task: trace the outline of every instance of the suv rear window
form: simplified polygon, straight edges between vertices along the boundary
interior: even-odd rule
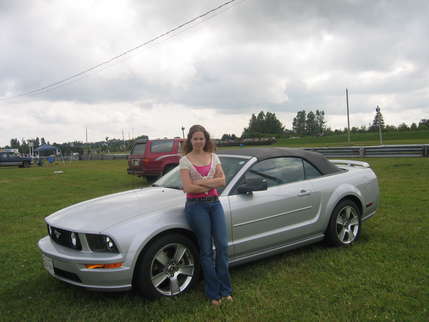
[[[151,152],[154,153],[158,153],[171,152],[173,147],[174,140],[153,140],[151,144]]]
[[[135,145],[131,154],[134,155],[140,154],[144,154],[146,147],[146,143],[139,143]]]

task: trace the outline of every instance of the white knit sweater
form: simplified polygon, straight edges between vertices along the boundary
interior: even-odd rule
[[[212,153],[211,164],[210,163],[211,166],[208,175],[204,177],[197,171],[195,167],[189,159],[185,156],[182,157],[179,162],[179,170],[186,169],[190,171],[191,180],[193,181],[198,180],[205,179],[209,179],[213,178],[215,173],[217,164],[221,164],[219,157],[214,153]]]

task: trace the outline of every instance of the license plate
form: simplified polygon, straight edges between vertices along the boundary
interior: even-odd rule
[[[138,159],[134,159],[133,161],[133,165],[136,166],[140,165],[139,164],[139,160]]]
[[[53,275],[54,273],[54,271],[52,259],[44,255],[42,255],[43,260],[43,264],[45,268],[49,273]]]

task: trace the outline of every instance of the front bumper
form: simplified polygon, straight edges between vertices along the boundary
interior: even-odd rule
[[[128,267],[124,257],[120,254],[110,254],[78,251],[64,247],[53,242],[49,236],[47,236],[38,241],[38,246],[42,253],[43,262],[45,267],[52,276],[65,282],[92,290],[105,291],[123,291],[131,289],[132,285],[132,269]],[[124,262],[123,266],[119,268],[107,269],[87,269],[84,264],[101,264],[116,263],[118,262]]]

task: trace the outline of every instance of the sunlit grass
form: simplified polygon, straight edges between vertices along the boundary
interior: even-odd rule
[[[0,168],[0,250],[1,260],[0,320],[20,321],[33,320],[113,320],[136,320],[197,321],[203,320],[272,321],[306,320],[339,321],[393,320],[424,321],[429,319],[429,282],[428,278],[429,246],[427,210],[429,206],[429,158],[400,158],[394,159],[367,159],[379,177],[381,193],[381,208],[375,217],[364,223],[361,240],[349,248],[330,248],[322,243],[232,269],[235,302],[212,308],[204,297],[201,283],[190,293],[175,299],[166,298],[152,302],[147,301],[134,292],[107,294],[87,291],[55,280],[43,268],[36,242],[47,233],[43,218],[53,212],[74,203],[109,193],[137,188],[147,184],[144,180],[126,174],[126,161],[81,161],[40,168]],[[63,170],[63,174],[53,174],[57,170]]]

